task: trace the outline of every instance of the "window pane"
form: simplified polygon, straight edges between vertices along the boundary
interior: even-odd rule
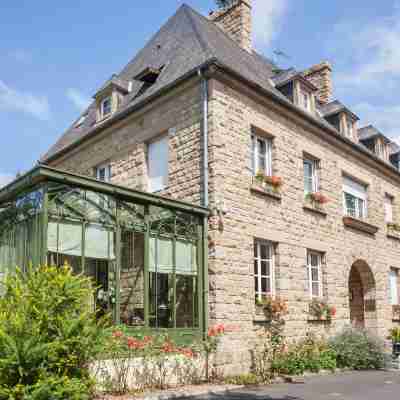
[[[346,214],[353,217],[356,217],[356,198],[353,196],[347,193],[345,193],[345,198]]]
[[[311,259],[311,266],[316,266],[316,268],[319,264],[319,254],[313,253],[312,252],[310,257]]]
[[[312,285],[312,295],[316,297],[318,297],[320,295],[319,290],[319,283],[317,283],[313,282]]]
[[[255,284],[255,292],[258,293],[259,293],[258,280],[258,278],[256,277],[254,278]]]
[[[152,192],[160,191],[166,187],[168,182],[168,145],[168,136],[166,136],[161,139],[157,141],[150,143],[148,147],[148,166],[149,186],[149,190]]]
[[[358,205],[358,216],[359,218],[363,218],[365,217],[364,208],[364,201],[360,199],[357,199]]]
[[[263,293],[267,293],[268,292],[267,289],[267,280],[266,278],[262,278],[261,281],[262,288],[261,288]]]
[[[258,261],[256,260],[254,260],[254,275],[258,275]]]
[[[264,244],[260,246],[261,250],[261,259],[262,259],[266,260],[265,259],[269,258],[268,255],[268,246]]]
[[[311,278],[313,282],[318,282],[319,280],[319,272],[318,268],[312,268],[311,271]]]
[[[261,275],[266,276],[266,275],[269,276],[270,274],[270,263],[266,261],[261,261]]]

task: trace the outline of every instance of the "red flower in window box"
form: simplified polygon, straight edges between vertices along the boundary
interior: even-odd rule
[[[319,192],[315,192],[313,193],[309,193],[308,196],[311,200],[318,203],[322,205],[328,203],[329,201],[329,199],[325,196]]]
[[[282,186],[283,182],[282,178],[281,178],[277,176],[265,176],[264,179],[265,183],[266,183],[274,187],[275,188],[279,188]]]

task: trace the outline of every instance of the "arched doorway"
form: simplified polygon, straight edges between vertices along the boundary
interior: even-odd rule
[[[354,327],[359,328],[376,329],[377,325],[376,308],[376,288],[374,276],[368,264],[365,261],[359,260],[352,265],[349,278],[349,295],[350,321]]]

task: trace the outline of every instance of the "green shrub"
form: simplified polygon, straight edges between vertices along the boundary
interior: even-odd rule
[[[238,385],[242,385],[246,386],[257,385],[261,383],[262,383],[258,377],[254,374],[252,373],[248,373],[250,374],[245,374],[234,376],[228,377],[224,380],[226,384]]]
[[[336,367],[336,354],[334,350],[328,346],[326,341],[318,339],[313,334],[308,334],[305,339],[289,347],[286,352],[283,352],[276,357],[272,364],[272,368],[275,373],[290,375],[300,375],[307,371],[314,372],[318,372],[322,370],[334,370]]]
[[[93,294],[90,280],[81,276],[74,276],[67,266],[61,268],[49,267],[32,268],[24,273],[19,271],[6,279],[4,296],[0,300],[0,398],[19,399],[85,399],[84,392],[90,390],[90,383],[88,366],[101,348],[102,329],[97,323],[95,313],[90,310],[90,298]],[[69,388],[76,393],[75,397],[68,394]],[[53,391],[49,398],[45,395],[49,390]]]
[[[348,368],[357,370],[378,369],[383,368],[385,363],[384,348],[384,344],[381,340],[365,331],[348,328],[330,340],[330,345],[337,355],[337,364],[339,368]]]

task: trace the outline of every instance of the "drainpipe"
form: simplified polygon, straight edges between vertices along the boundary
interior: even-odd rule
[[[209,188],[209,172],[208,161],[209,161],[208,150],[208,81],[200,68],[197,73],[201,79],[202,103],[203,118],[202,123],[203,158],[203,206],[208,208],[209,204],[209,196],[208,192]],[[203,290],[203,313],[202,317],[203,321],[201,325],[203,329],[202,335],[205,340],[208,329],[208,219],[206,216],[203,221],[203,236],[202,240],[203,244],[202,248],[203,272]]]
[[[197,73],[201,78],[202,99],[203,107],[202,106],[203,114],[203,119],[202,123],[203,137],[202,136],[203,142],[203,206],[208,208],[209,204],[209,196],[208,192],[209,186],[208,148],[208,82],[207,78],[203,74],[200,68]]]

